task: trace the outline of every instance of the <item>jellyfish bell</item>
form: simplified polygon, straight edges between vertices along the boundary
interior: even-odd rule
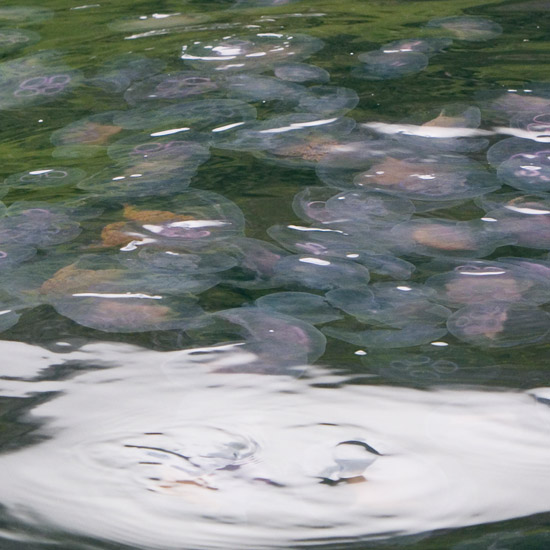
[[[33,44],[40,40],[40,36],[35,32],[26,30],[6,27],[0,27],[0,55],[6,55]],[[0,14],[0,23],[2,22],[1,13]]]
[[[273,70],[276,77],[282,80],[299,83],[310,82],[325,83],[330,80],[330,76],[327,71],[317,66],[301,63],[283,62],[275,66]]]
[[[355,91],[349,88],[325,85],[310,86],[301,95],[296,110],[302,113],[302,111],[334,116],[335,115],[341,116],[354,109],[359,104],[359,97]]]
[[[393,41],[385,44],[379,50],[391,52],[418,52],[430,55],[437,54],[452,45],[452,39],[448,38],[410,38]]]
[[[170,13],[162,13],[142,14],[135,16],[118,19],[109,24],[109,27],[115,31],[137,33],[137,35],[131,35],[132,38],[136,38],[143,32],[145,37],[148,32],[160,31],[164,34],[177,30],[180,26],[184,28],[188,26],[204,22],[206,19],[204,15],[200,14],[174,12]]]
[[[315,53],[323,47],[323,42],[317,38],[295,33],[259,33],[245,37],[231,36],[209,43],[198,41],[189,46],[183,46],[180,58],[193,68],[223,73],[244,72],[262,72],[271,67],[276,63],[284,61],[289,57],[294,61],[301,61]]]
[[[363,79],[375,81],[400,78],[420,72],[428,66],[428,57],[423,53],[416,51],[392,51],[379,50],[362,53],[357,57],[364,65],[356,67],[352,70],[352,76]]]
[[[449,32],[457,39],[467,41],[477,41],[493,39],[502,34],[503,30],[499,24],[486,18],[475,16],[452,16],[433,19],[427,23],[426,27],[431,28],[437,28]]]
[[[0,23],[35,23],[43,21],[53,17],[53,11],[48,9],[34,6],[6,6],[4,7],[0,7]]]
[[[39,190],[43,188],[73,185],[84,179],[86,172],[78,168],[56,167],[42,167],[15,174],[10,176],[4,180],[4,184],[10,188],[19,189],[31,189]]]
[[[480,347],[509,347],[535,343],[543,340],[547,335],[550,329],[550,315],[544,311],[531,305],[512,303],[503,301],[497,302],[493,301],[480,304],[469,304],[455,312],[448,320],[447,325],[450,333],[458,339]]]
[[[260,75],[248,74],[237,74],[227,77],[226,87],[229,96],[248,101],[264,103],[270,101],[276,101],[283,104],[291,105],[297,105],[301,97],[305,95],[306,91],[302,85],[272,77]]]

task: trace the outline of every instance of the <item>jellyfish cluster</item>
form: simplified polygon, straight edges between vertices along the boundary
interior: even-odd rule
[[[0,52],[9,57],[0,63],[1,111],[10,112],[54,101],[54,106],[92,92],[97,98],[96,109],[50,132],[51,162],[8,175],[0,188],[5,201],[0,218],[0,273],[6,290],[0,328],[13,328],[22,312],[46,305],[74,324],[106,333],[180,332],[191,342],[238,343],[258,358],[247,367],[266,372],[320,360],[328,342],[363,355],[402,347],[415,365],[416,350],[426,346],[496,348],[545,343],[550,332],[550,258],[540,255],[550,248],[550,137],[550,88],[542,83],[530,89],[486,92],[470,103],[445,103],[383,123],[354,114],[370,81],[410,79],[436,57],[442,62],[455,43],[493,40],[503,29],[484,17],[458,16],[427,20],[416,37],[403,37],[357,55],[347,81],[358,88],[337,86],[326,69],[311,62],[323,56],[323,40],[261,21],[244,29],[219,28],[217,38],[206,38],[200,33],[179,45],[178,65],[136,53],[120,54],[90,67],[71,69],[59,51],[17,52],[41,40],[36,31],[0,26]],[[233,158],[255,163],[272,170],[289,170],[307,182],[284,207],[295,213],[278,216],[251,233],[246,199],[223,197],[223,188],[238,189],[239,182],[232,179]],[[161,34],[206,23],[209,17],[172,13],[114,21],[109,27],[125,39]],[[0,20],[44,20],[45,11],[1,8]],[[533,249],[533,258],[510,254],[510,247]],[[232,296],[229,309],[219,305],[219,292]],[[219,183],[214,193],[208,185],[214,174]],[[248,9],[249,3],[237,2],[231,10]],[[260,194],[264,181],[255,182],[255,191]],[[56,200],[31,200],[44,194]]]

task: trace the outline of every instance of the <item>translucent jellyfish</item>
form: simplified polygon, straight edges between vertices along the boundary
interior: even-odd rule
[[[250,74],[239,74],[228,77],[226,85],[227,89],[230,96],[249,101],[259,102],[276,101],[292,105],[296,105],[300,99],[306,92],[305,88],[299,84],[294,83],[278,79],[273,77]]]
[[[492,261],[468,261],[456,267],[453,271],[434,275],[426,281],[426,285],[437,292],[437,301],[452,306],[457,306],[487,302],[496,299],[510,303],[527,302],[538,304],[550,301],[550,272],[545,276],[526,266],[522,268],[521,263],[516,265],[504,262]]]
[[[196,190],[188,190],[182,192],[168,202],[172,210],[152,210],[145,204],[143,209],[128,205],[123,210],[124,221],[111,223],[104,228],[101,235],[103,246],[122,246],[123,250],[130,251],[140,246],[155,243],[155,246],[164,246],[168,248],[179,245],[187,249],[200,248],[218,240],[242,235],[244,224],[243,214],[234,203],[215,193]]]
[[[241,237],[239,238],[233,238],[228,253],[235,257],[238,263],[236,267],[224,273],[223,278],[224,283],[238,288],[257,289],[265,289],[274,288],[278,285],[273,281],[274,269],[280,259],[289,255],[287,252],[270,243],[255,239]]]
[[[325,116],[334,115],[342,115],[355,108],[359,102],[359,97],[355,91],[349,88],[323,85],[325,86],[313,86],[307,89],[306,93],[301,96],[296,110],[321,114]]]
[[[162,108],[142,107],[119,113],[113,118],[116,124],[128,129],[164,128],[167,135],[182,135],[186,132],[202,132],[213,136],[224,132],[226,128],[243,126],[243,123],[256,119],[256,109],[247,103],[238,100],[226,99],[205,100],[190,101]],[[153,132],[160,134],[164,132]]]
[[[499,246],[510,243],[509,238],[486,229],[490,223],[476,220],[465,222],[457,222],[440,219],[426,218],[413,220],[397,225],[386,235],[379,235],[379,239],[386,240],[391,251],[403,254],[417,254],[431,256],[483,257],[489,254]]]
[[[449,318],[447,324],[450,333],[460,340],[482,347],[508,347],[539,342],[547,335],[550,328],[550,314],[530,305],[517,304],[504,302],[487,302],[482,304],[471,304],[460,309]]]
[[[0,109],[11,109],[54,101],[66,94],[80,81],[78,73],[62,64],[53,54],[40,53],[22,58],[0,64],[0,87],[3,93],[0,99]]]
[[[378,80],[395,79],[417,73],[425,69],[428,65],[428,58],[424,53],[413,51],[386,51],[378,50],[359,54],[358,59],[364,64],[360,67],[356,67],[351,71],[354,77],[370,80]]]
[[[500,187],[499,182],[478,163],[464,157],[456,155],[445,155],[439,156],[426,154],[425,156],[413,157],[402,159],[390,156],[375,164],[368,170],[355,175],[354,182],[357,187],[394,193],[410,199],[433,201],[442,201],[473,197],[493,191]]]
[[[225,149],[250,152],[256,156],[282,165],[294,167],[312,167],[332,151],[334,147],[338,147],[341,142],[355,127],[355,121],[350,118],[321,118],[309,113],[285,115],[251,124],[235,132],[231,138],[217,143],[217,147]]]
[[[191,46],[183,46],[181,58],[187,63],[196,68],[222,72],[263,71],[280,62],[285,61],[290,57],[294,61],[304,60],[322,48],[324,43],[320,40],[310,36],[293,33],[260,33],[246,37],[229,36],[211,43],[202,41],[194,42]]]
[[[0,28],[0,55],[6,55],[25,47],[34,44],[40,40],[40,36],[36,32],[12,28]],[[0,15],[0,22],[2,19]]]
[[[0,247],[0,274],[4,273],[8,269],[18,265],[33,258],[36,254],[36,249],[30,246],[24,246],[17,244],[2,244]]]
[[[272,365],[285,366],[298,365],[315,361],[324,353],[326,340],[323,335],[310,324],[292,317],[258,308],[248,308],[244,307],[220,311],[213,315],[217,318],[222,319],[241,328],[236,336],[244,340],[243,350],[252,352],[259,356],[260,363],[268,366]],[[245,371],[248,365],[243,365]]]
[[[297,215],[304,219],[329,225],[335,228],[363,226],[392,226],[411,217],[415,210],[414,206],[411,201],[403,198],[382,193],[359,190],[348,191],[333,195],[333,189],[309,187],[295,196],[293,203],[293,208]]]
[[[384,348],[389,349],[415,346],[432,342],[441,338],[447,333],[447,329],[431,325],[411,324],[404,328],[398,329],[388,329],[358,330],[354,331],[336,327],[323,327],[322,332],[326,335],[359,346],[367,348]]]
[[[368,288],[342,289],[332,290],[326,294],[327,300],[334,306],[357,318],[361,322],[387,327],[404,328],[410,325],[440,325],[444,323],[451,312],[446,308],[430,302],[430,298],[435,294],[433,290],[423,285],[406,282],[392,282],[390,283],[375,283]]]
[[[0,23],[8,22],[9,23],[20,23],[18,22],[34,23],[49,19],[53,17],[53,12],[50,10],[45,8],[26,6],[9,6],[5,7],[0,7]]]
[[[326,301],[324,297],[313,294],[302,292],[276,292],[278,293],[269,294],[260,298],[255,301],[255,305],[259,308],[283,314],[300,319],[311,324],[318,324],[340,319],[342,315]]]
[[[111,59],[103,64],[96,75],[86,80],[86,84],[100,88],[109,93],[122,93],[135,81],[150,78],[153,74],[161,72],[165,68],[165,63],[159,59],[154,59],[148,58],[135,54],[122,54]]]
[[[101,296],[99,292],[92,296],[80,295],[54,299],[53,305],[60,314],[83,326],[106,332],[132,333],[138,332],[189,328],[197,324],[199,319],[204,312],[196,303],[188,299],[184,301],[175,300],[171,301],[158,299],[154,296],[141,296],[130,293],[119,295],[107,295]]]
[[[328,72],[321,68],[316,66],[303,63],[295,63],[285,62],[274,67],[274,73],[276,77],[282,80],[299,83],[310,82],[326,83],[330,80],[330,76]]]
[[[185,100],[194,96],[216,91],[219,87],[219,78],[214,78],[195,71],[184,71],[174,73],[157,75],[134,84],[127,89],[124,95],[125,100],[132,105],[143,105],[146,103],[151,103],[155,104]]]
[[[329,290],[337,288],[352,287],[368,283],[370,276],[368,269],[354,262],[302,255],[292,255],[280,260],[274,267],[274,281],[281,285],[296,285],[308,288],[322,290]]]
[[[143,36],[147,36],[147,31],[158,31],[162,34],[166,34],[181,27],[197,24],[205,21],[205,16],[199,13],[186,13],[174,12],[172,13],[160,13],[144,14],[127,18],[116,20],[108,26],[114,30],[125,32],[143,33]],[[138,38],[139,34],[132,37]]]
[[[379,49],[385,52],[419,52],[429,55],[439,53],[452,44],[452,40],[448,38],[410,38],[393,41],[384,45]]]
[[[53,187],[69,185],[73,185],[84,179],[86,173],[82,170],[77,168],[57,167],[45,167],[14,174],[4,180],[4,184],[11,188],[37,190],[48,187]]]
[[[531,141],[523,140],[524,144],[521,151],[512,155],[501,163],[498,168],[497,173],[498,177],[511,186],[520,190],[533,193],[550,191],[550,145]]]
[[[458,39],[468,41],[473,41],[488,40],[499,36],[503,31],[502,27],[497,23],[486,18],[474,16],[453,16],[433,19],[427,23],[426,27],[442,29],[449,32]]]
[[[516,118],[518,114],[535,116],[547,112],[550,108],[550,89],[547,83],[529,83],[529,86],[504,89],[496,91],[485,91],[477,93],[477,99],[487,113],[488,114],[500,121],[510,121]]]
[[[104,152],[106,147],[115,135],[116,137],[122,131],[122,127],[112,122],[116,112],[107,112],[96,115],[89,116],[72,123],[52,133],[50,140],[56,148],[52,154],[53,158],[84,158],[91,157]]]

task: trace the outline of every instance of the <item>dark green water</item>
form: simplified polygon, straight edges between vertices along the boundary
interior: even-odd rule
[[[0,266],[0,488],[0,549],[189,550],[203,548],[390,548],[474,550],[549,548],[550,424],[548,407],[550,326],[550,241],[544,223],[550,190],[510,179],[499,163],[487,163],[488,148],[515,135],[530,172],[546,167],[550,79],[550,2],[400,1],[121,1],[84,4],[47,0],[0,7],[0,25],[30,44],[0,43],[0,178],[7,213],[0,221],[0,243],[8,257],[26,256]],[[274,47],[243,59],[244,69],[217,71],[192,57],[200,45],[210,45],[197,58],[225,40],[270,36],[303,42],[312,50],[289,59],[325,70],[330,85],[357,95],[348,108],[307,107],[309,81],[275,91],[275,64],[289,61]],[[359,174],[380,178],[376,190],[398,202],[399,217],[375,226],[353,216],[354,208],[326,221],[303,215],[307,187],[321,189],[322,200],[358,188]],[[396,40],[443,38],[449,43],[425,56],[426,67],[391,78],[363,75],[365,54]],[[327,321],[297,320],[261,309],[254,300],[280,292],[310,292],[335,316]],[[466,264],[476,271],[504,269],[498,259],[513,257],[522,269],[506,264],[511,281],[477,288],[475,277],[454,298],[431,279]],[[278,238],[272,226],[329,228],[346,237],[325,255]],[[195,71],[193,78],[212,78],[217,88],[156,100],[147,84],[184,71]],[[384,178],[416,178],[426,162],[443,170],[444,199],[383,186]],[[376,308],[354,315],[362,291],[393,286],[419,293],[418,304],[403,309],[380,289]],[[476,16],[503,30],[488,34],[426,26],[429,21],[458,15]],[[399,142],[403,129],[414,140],[432,127],[454,130],[453,139],[478,141],[471,148],[440,151],[438,137]],[[288,135],[302,122],[322,128],[310,141],[261,146],[265,135]],[[154,138],[169,144],[173,134],[183,152],[155,159],[131,149]],[[356,252],[387,255],[405,270],[401,276],[355,261]],[[98,139],[59,132],[78,120],[101,115]],[[453,109],[480,113],[479,123],[425,123]],[[327,276],[290,265],[298,256],[311,266],[342,262],[342,270]],[[240,105],[211,112],[204,102],[191,117],[185,110],[192,101],[230,99]],[[189,255],[180,268],[153,265],[152,253]],[[506,207],[539,209],[521,220],[521,230],[506,218]],[[52,186],[49,178],[22,179],[53,169],[75,176]],[[496,98],[513,95],[539,98],[541,102],[495,105]],[[350,442],[374,447],[380,455],[363,476],[369,461]],[[258,97],[251,81],[233,75],[273,77]],[[461,184],[465,165],[475,181],[462,195],[451,196]],[[289,262],[273,269],[270,252]],[[120,184],[122,176],[139,180],[142,187]],[[197,268],[196,260],[219,267]],[[383,139],[382,154],[372,152]],[[341,171],[328,183],[335,165]]]

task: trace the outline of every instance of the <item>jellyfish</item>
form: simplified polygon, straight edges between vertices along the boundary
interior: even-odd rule
[[[523,191],[531,193],[546,192],[550,191],[550,146],[535,142],[525,142],[521,151],[512,155],[501,163],[498,167],[497,176],[510,186]]]
[[[424,54],[431,55],[439,53],[452,44],[452,40],[448,38],[411,38],[407,39],[403,39],[384,44],[380,49],[385,52],[419,52]]]
[[[341,319],[342,315],[326,301],[324,297],[305,292],[277,292],[261,297],[255,301],[256,307],[293,317],[314,325]]]
[[[301,61],[315,53],[323,47],[323,42],[316,38],[296,33],[256,33],[258,34],[245,37],[229,36],[212,43],[197,41],[191,45],[182,47],[181,59],[193,68],[224,73],[265,71],[277,63],[284,61],[289,57],[294,61]]]
[[[146,36],[152,32],[157,32],[161,34],[166,34],[181,27],[186,27],[190,25],[197,24],[205,21],[205,16],[200,14],[174,12],[172,13],[162,13],[142,14],[135,16],[118,19],[109,24],[110,28],[116,31],[125,32],[141,33],[142,34],[133,35],[129,38],[136,38],[141,35]]]
[[[509,121],[516,120],[518,116],[523,118],[529,116],[533,117],[549,111],[550,107],[550,89],[547,83],[537,83],[535,82],[523,87],[478,92],[477,97],[479,102],[487,113],[499,121]]]
[[[12,28],[0,27],[0,55],[6,55],[33,44],[40,40],[40,36],[36,33],[32,31]],[[0,22],[2,19],[0,11]]]
[[[302,113],[302,111],[316,113],[326,116],[341,116],[353,109],[359,104],[359,97],[355,91],[349,88],[340,87],[334,86],[322,85],[320,86],[313,86],[306,89],[306,92],[301,95],[296,110]]]
[[[539,342],[543,340],[550,330],[550,315],[542,310],[532,305],[513,303],[502,301],[492,301],[479,304],[469,304],[460,309],[448,318],[447,325],[450,333],[460,340],[481,347],[509,347]]]
[[[422,71],[428,66],[428,57],[423,53],[416,51],[377,50],[360,54],[357,58],[364,64],[359,67],[355,67],[351,72],[354,77],[370,80],[382,80],[402,78]]]
[[[469,41],[477,41],[493,39],[502,34],[503,30],[499,24],[486,18],[475,16],[452,16],[433,19],[426,24],[427,28],[435,28],[442,29],[449,32],[455,37],[460,40]]]
[[[37,23],[49,19],[53,17],[53,11],[46,8],[27,6],[8,6],[4,7],[0,7],[0,22],[18,23],[22,22],[29,23]]]
[[[55,158],[85,158],[94,156],[103,152],[107,144],[122,131],[122,127],[113,122],[113,118],[116,112],[107,112],[96,115],[89,116],[72,123],[52,133],[50,140],[56,148],[52,154]]]
[[[299,83],[310,82],[325,83],[330,80],[330,76],[328,72],[321,68],[313,65],[302,63],[283,62],[274,67],[274,73],[276,77],[282,80]]]
[[[258,102],[277,101],[284,104],[293,105],[297,105],[301,98],[306,94],[306,90],[302,85],[272,77],[250,74],[239,74],[228,77],[226,84],[229,96],[248,101]]]
[[[19,189],[24,189],[39,190],[43,188],[73,185],[85,178],[86,173],[82,170],[77,168],[57,167],[42,167],[44,168],[35,169],[11,175],[4,180],[4,184],[10,188]]]

